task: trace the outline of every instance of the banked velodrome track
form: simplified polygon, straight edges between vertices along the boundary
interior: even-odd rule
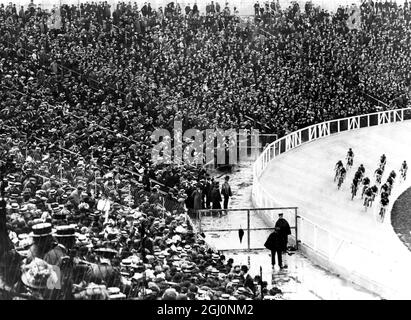
[[[267,208],[272,207],[295,206],[299,207],[298,230],[298,239],[302,250],[310,259],[329,270],[387,299],[411,299],[411,253],[396,235],[391,225],[390,213],[392,205],[400,194],[411,186],[411,178],[400,184],[398,171],[403,160],[411,164],[411,120],[411,108],[376,113],[322,123],[293,133],[273,143],[266,148],[254,165],[253,202],[256,207]],[[361,163],[365,166],[366,174],[374,184],[373,174],[383,153],[387,155],[387,163],[382,182],[386,180],[389,172],[394,169],[398,174],[390,199],[390,204],[383,223],[378,218],[379,196],[371,207],[366,211],[359,196],[351,200],[350,187],[354,172]],[[333,181],[334,166],[339,159],[343,160],[349,147],[353,149],[355,155],[353,168],[349,171],[344,185],[339,191]],[[276,217],[264,215],[268,224],[272,224]],[[286,217],[292,224],[294,217],[290,215]]]

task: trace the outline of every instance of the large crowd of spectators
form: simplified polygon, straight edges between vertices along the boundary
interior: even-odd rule
[[[255,118],[272,133],[280,135],[317,122],[374,111],[378,108],[405,107],[409,100],[409,73],[410,7],[391,3],[365,2],[361,5],[361,29],[352,31],[345,23],[351,11],[341,8],[334,14],[309,4],[302,8],[295,4],[283,9],[275,2],[255,5],[255,22],[245,22],[229,4],[209,3],[205,14],[199,12],[197,6],[181,8],[172,2],[164,8],[152,8],[149,3],[140,8],[135,4],[119,3],[114,9],[106,3],[89,3],[66,6],[48,12],[31,3],[27,8],[0,5],[0,118],[3,188],[7,198],[7,226],[14,249],[4,255],[2,268],[15,268],[3,281],[6,287],[24,296],[69,298],[108,297],[151,299],[242,299],[273,295],[259,279],[251,280],[246,266],[237,266],[209,248],[194,231],[186,212],[205,207],[221,196],[219,186],[202,166],[162,164],[158,165],[151,160],[151,134],[158,128],[172,129],[175,120],[182,120],[184,128],[253,128]],[[50,290],[41,283],[33,284],[40,273],[53,274],[50,265],[58,265],[63,275],[62,288]],[[41,268],[32,265],[38,258],[45,262]]]

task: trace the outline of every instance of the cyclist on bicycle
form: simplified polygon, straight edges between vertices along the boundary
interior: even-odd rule
[[[351,167],[353,164],[354,153],[353,152],[351,148],[350,147],[347,153],[346,160],[347,158],[347,166]]]
[[[378,192],[378,187],[375,185],[370,188],[371,189],[373,194],[372,194],[370,206],[372,206],[372,202],[374,201],[376,196]]]
[[[364,164],[360,164],[359,169],[358,167],[358,171],[360,171],[364,174],[365,173],[365,169],[363,165]]]
[[[363,198],[364,193],[369,186],[370,184],[370,179],[367,177],[365,177],[362,182],[363,184],[363,188],[361,198]]]
[[[394,180],[390,175],[389,178],[388,178],[386,183],[388,186],[388,191],[387,189],[388,194],[391,194],[392,187],[393,187]]]
[[[341,160],[339,160],[336,164],[335,168],[334,171],[335,169],[335,174],[334,181],[336,181],[340,173],[341,168],[343,168],[343,164]]]
[[[354,177],[351,187],[352,198],[353,200],[354,196],[356,196],[358,188],[359,180],[355,178]]]
[[[385,154],[383,154],[380,159],[380,163],[379,166],[382,170],[383,171],[384,171],[386,163],[386,158]]]
[[[377,168],[379,169],[376,169],[374,174],[376,179],[376,181],[379,185],[381,183],[382,173],[383,175],[383,170],[381,168]]]
[[[381,198],[380,202],[381,206],[380,212],[380,216],[383,221],[385,213],[387,207],[389,203],[389,201],[388,197],[383,197],[385,198]]]
[[[371,187],[369,187],[365,190],[364,195],[365,195],[364,202],[364,206],[367,207],[371,207],[373,199],[373,191]]]
[[[389,196],[389,195],[386,191],[382,191],[381,194],[381,198],[388,198]]]
[[[381,195],[384,191],[385,192],[388,194],[389,187],[387,183],[384,183],[381,187]]]
[[[362,180],[363,173],[361,169],[360,171],[360,167],[355,174],[354,177],[354,179],[356,179],[361,182]]]
[[[401,166],[400,171],[401,177],[404,181],[406,179],[406,175],[408,167],[406,161],[404,160]]]
[[[340,171],[340,173],[338,181],[338,188],[339,190],[341,186],[344,181],[346,174],[346,170],[343,166]]]

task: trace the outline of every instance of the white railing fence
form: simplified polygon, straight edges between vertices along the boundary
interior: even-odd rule
[[[407,120],[411,120],[411,108],[405,108],[378,112],[328,121],[310,126],[291,133],[275,141],[266,147],[253,166],[253,184],[252,199],[255,207],[266,208],[281,206],[283,204],[277,202],[270,192],[263,187],[259,179],[266,168],[269,162],[281,155],[304,144],[342,132],[391,123],[402,122]],[[379,253],[373,252],[370,248],[365,248],[349,240],[330,232],[325,228],[301,215],[301,209],[297,226],[299,243],[307,248],[317,256],[326,262],[339,265],[352,273],[352,269],[361,276],[367,275],[369,282],[374,282],[367,264],[363,264],[361,258],[366,254],[376,261],[369,261],[376,265],[385,259]],[[359,259],[354,261],[348,258],[348,253],[359,257]],[[384,288],[394,293],[397,289],[389,288],[384,284]],[[378,283],[374,283],[377,287],[382,285]]]

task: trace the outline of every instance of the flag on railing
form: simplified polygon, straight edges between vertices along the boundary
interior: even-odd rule
[[[350,30],[355,29],[361,29],[361,11],[359,7],[357,5],[353,4],[348,10],[349,18],[346,20],[347,26]]]
[[[60,29],[61,27],[61,15],[59,7],[58,9],[57,7],[49,18],[47,22],[47,25],[49,29]]]

